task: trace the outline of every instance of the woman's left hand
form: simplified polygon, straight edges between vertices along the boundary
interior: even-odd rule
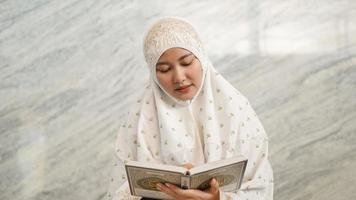
[[[158,183],[157,186],[158,189],[172,197],[177,200],[219,200],[219,185],[217,181],[213,178],[210,182],[210,188],[206,191],[202,191],[194,189],[190,189],[184,190],[172,184],[167,183],[165,184]]]

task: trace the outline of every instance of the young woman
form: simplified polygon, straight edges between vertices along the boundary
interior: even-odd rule
[[[247,99],[217,72],[210,61],[196,32],[192,25],[182,19],[170,17],[162,19],[153,24],[149,30],[144,40],[144,54],[150,73],[150,81],[142,98],[135,102],[137,108],[129,114],[128,118],[121,126],[117,136],[115,169],[110,188],[107,195],[109,199],[140,199],[140,197],[134,197],[130,194],[123,163],[130,160],[185,166],[189,168],[206,163],[231,157],[241,154],[248,158],[248,163],[240,190],[229,192],[220,191],[218,182],[212,178],[210,191],[183,190],[172,185],[158,184],[156,188],[176,199],[198,199],[215,200],[232,199],[269,200],[273,199],[273,173],[268,157],[268,138],[259,120]]]

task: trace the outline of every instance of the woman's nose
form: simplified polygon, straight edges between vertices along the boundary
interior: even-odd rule
[[[184,69],[183,69],[180,67],[176,67],[174,71],[174,76],[173,74],[174,78],[174,83],[182,83],[186,78]]]

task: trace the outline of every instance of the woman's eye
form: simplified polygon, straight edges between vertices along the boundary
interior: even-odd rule
[[[158,71],[162,73],[168,72],[169,70],[169,68],[161,68],[159,69],[155,69]]]
[[[186,61],[181,62],[181,65],[186,66],[190,66],[188,65],[192,64],[193,60],[194,59]]]
[[[182,66],[188,66],[192,63],[191,62],[189,63],[181,63]]]

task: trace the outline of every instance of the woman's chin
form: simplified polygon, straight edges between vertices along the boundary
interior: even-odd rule
[[[181,94],[179,95],[178,95],[173,96],[179,100],[184,101],[185,101],[193,99],[193,98],[195,94]]]

